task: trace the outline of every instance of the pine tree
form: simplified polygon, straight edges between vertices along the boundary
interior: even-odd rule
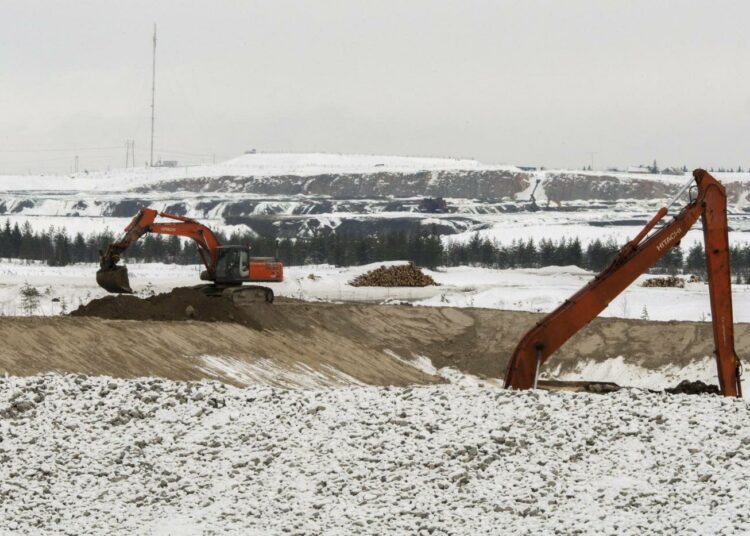
[[[167,241],[165,247],[165,251],[166,257],[164,260],[169,263],[176,263],[178,258],[181,251],[182,244],[180,238],[176,235],[171,235]],[[239,244],[242,242],[238,241],[233,243]]]
[[[696,242],[690,249],[684,265],[686,271],[697,274],[705,274],[706,269],[705,262],[705,256],[703,246],[700,242]]]
[[[679,245],[670,249],[655,265],[655,267],[667,273],[674,275],[678,273],[683,267],[683,252]]]
[[[539,245],[539,250],[538,254],[540,267],[555,265],[557,249],[551,240],[547,239],[541,239]]]
[[[586,251],[586,267],[593,271],[598,272],[602,271],[607,266],[609,257],[607,252],[607,248],[602,244],[601,240],[597,238],[598,239],[588,244]]]
[[[86,240],[81,232],[78,232],[75,236],[72,245],[72,262],[77,263],[85,262],[88,260],[88,256]]]
[[[10,256],[14,258],[20,258],[20,253],[22,238],[22,234],[18,223],[15,223],[10,233]]]
[[[22,307],[26,315],[32,315],[37,311],[41,295],[38,289],[30,285],[26,282],[20,291],[22,302]]]
[[[71,245],[69,237],[63,231],[59,231],[54,234],[53,241],[54,251],[51,257],[47,261],[48,264],[54,266],[65,266],[71,263]]]
[[[18,253],[18,257],[24,259],[32,259],[39,260],[40,256],[38,255],[37,246],[34,233],[30,223],[27,220],[22,227]]]
[[[580,241],[578,237],[567,243],[565,257],[565,265],[571,265],[580,267],[584,266],[583,254],[583,250]]]
[[[425,237],[424,252],[424,260],[423,265],[428,268],[433,269],[439,266],[443,263],[443,248],[441,238],[435,233],[431,233]],[[490,245],[489,254],[484,244],[482,247],[482,257],[484,262],[486,254],[490,256],[486,259],[488,265],[492,262],[494,256],[494,252],[489,241],[485,240],[486,243]]]
[[[11,228],[9,219],[6,218],[4,227],[0,235],[0,258],[9,258],[12,256],[11,237]]]

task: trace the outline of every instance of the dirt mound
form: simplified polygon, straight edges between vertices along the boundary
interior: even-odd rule
[[[659,287],[664,288],[668,287],[677,288],[685,288],[685,281],[683,278],[675,276],[668,276],[666,277],[657,277],[649,278],[642,282],[640,286],[643,287]]]
[[[70,313],[71,316],[82,317],[97,317],[106,319],[171,321],[176,320],[195,320],[207,322],[234,322],[256,329],[261,329],[260,324],[245,310],[236,306],[228,299],[218,296],[209,296],[193,288],[184,287],[174,289],[170,292],[143,299],[132,295],[107,296],[103,298],[93,300]],[[265,303],[258,303],[258,307],[266,307]]]
[[[362,287],[366,286],[375,287],[424,287],[438,284],[433,278],[425,274],[417,267],[412,262],[406,265],[383,266],[359,276],[348,284],[357,287]]]
[[[672,394],[691,394],[689,395],[706,394],[719,395],[721,394],[718,386],[705,383],[699,380],[694,381],[684,380],[674,387],[665,389],[665,392]]]

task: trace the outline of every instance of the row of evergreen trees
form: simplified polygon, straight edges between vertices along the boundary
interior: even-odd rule
[[[325,263],[340,266],[358,265],[391,260],[408,260],[425,267],[471,265],[496,268],[528,268],[558,265],[574,265],[598,272],[609,264],[621,246],[612,240],[594,240],[584,248],[578,238],[554,240],[515,240],[508,244],[501,244],[475,234],[468,242],[444,244],[435,232],[412,233],[394,232],[369,235],[345,235],[325,230],[307,238],[256,237],[248,233],[217,234],[220,242],[230,244],[249,244],[255,256],[276,256],[288,266]],[[29,223],[12,225],[7,220],[0,233],[0,258],[13,258],[44,261],[53,266],[98,261],[100,251],[116,238],[108,231],[84,236],[81,232],[71,236],[61,228],[36,233]],[[200,262],[196,243],[176,237],[148,234],[131,246],[126,253],[130,261],[193,264]],[[698,242],[685,254],[680,247],[673,248],[651,271],[674,274],[681,272],[705,274],[704,248]],[[732,246],[730,253],[733,273],[743,280],[750,280],[750,245]]]

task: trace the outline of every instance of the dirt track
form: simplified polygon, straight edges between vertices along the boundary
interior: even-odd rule
[[[423,373],[389,354],[387,350],[406,360],[418,355],[428,356],[437,367],[452,365],[466,372],[489,377],[501,377],[508,357],[522,334],[542,316],[537,314],[493,310],[373,305],[327,304],[280,300],[273,305],[260,304],[245,310],[242,323],[229,322],[116,320],[87,317],[7,317],[0,320],[0,336],[4,342],[0,363],[0,373],[26,375],[50,370],[129,377],[153,375],[174,379],[214,378],[241,385],[259,379],[275,385],[294,385],[313,370],[318,385],[358,382],[376,385],[397,385],[440,382],[439,378]],[[687,363],[712,354],[711,324],[680,322],[664,323],[598,318],[557,353],[550,363],[571,367],[582,359],[600,360],[621,355],[631,362],[654,368],[669,363]],[[744,356],[750,347],[750,324],[736,325],[737,351]]]

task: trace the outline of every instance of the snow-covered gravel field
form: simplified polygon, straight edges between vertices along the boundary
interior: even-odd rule
[[[96,377],[47,375],[27,378],[8,377],[0,380],[0,531],[4,534],[678,534],[746,534],[750,529],[750,419],[745,401],[703,396],[670,396],[626,389],[612,395],[531,392],[515,393],[489,387],[453,385],[397,389],[357,387],[322,390],[281,390],[265,387],[238,389],[215,383],[182,383],[156,379],[124,380]]]

